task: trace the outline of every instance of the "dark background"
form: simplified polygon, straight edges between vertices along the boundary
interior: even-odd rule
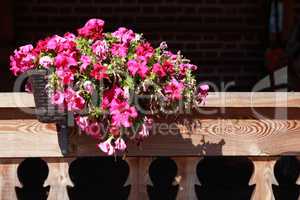
[[[112,31],[121,25],[131,28],[136,32],[142,32],[154,45],[158,45],[161,41],[167,41],[171,50],[176,51],[180,49],[186,57],[191,59],[193,63],[199,66],[197,74],[199,81],[211,81],[219,85],[223,82],[235,81],[236,85],[229,90],[238,91],[250,91],[256,82],[268,74],[264,66],[264,55],[267,44],[266,40],[267,30],[267,13],[265,0],[13,0],[1,0],[0,11],[1,18],[0,25],[1,29],[0,36],[0,60],[1,68],[0,91],[12,91],[14,77],[10,75],[8,62],[9,56],[16,47],[29,43],[35,44],[38,40],[52,34],[62,34],[67,31],[74,32],[90,18],[100,18],[106,21],[105,31]],[[289,9],[289,13],[296,13],[300,11],[300,2],[296,0]],[[289,25],[298,19],[295,15],[289,15]]]

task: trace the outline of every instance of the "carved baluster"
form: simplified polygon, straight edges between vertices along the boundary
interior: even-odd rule
[[[22,162],[23,161],[18,159],[10,160],[6,160],[2,159],[4,160],[0,160],[0,199],[3,200],[16,200],[17,198],[15,190],[15,187],[21,187],[21,185],[18,179],[17,174],[17,169],[20,162]]]
[[[186,157],[184,158],[174,158],[172,159],[176,162],[178,169],[177,175],[175,179],[175,180],[179,185],[179,189],[177,197],[177,200],[197,199],[196,196],[195,189],[195,185],[200,183],[196,175],[196,171],[197,165],[201,158],[197,157]]]
[[[255,167],[254,173],[251,179],[250,184],[254,184],[256,185],[254,193],[252,197],[252,200],[274,200],[274,196],[272,190],[272,184],[274,184],[278,185],[274,175],[274,166],[276,162],[277,158],[252,158],[253,163]]]
[[[75,159],[72,158],[66,158],[62,159],[47,159],[48,163],[49,170],[49,174],[47,179],[45,183],[45,186],[50,186],[50,190],[48,198],[48,200],[68,200],[69,198],[67,192],[67,186],[71,186],[73,185],[68,172],[70,163]]]
[[[148,199],[147,190],[147,185],[152,185],[149,177],[149,173],[148,170],[150,165],[152,161],[152,158],[142,158],[132,157],[126,159],[130,168],[130,173],[126,184],[124,185],[131,185],[131,190],[129,198],[129,200],[144,199]]]

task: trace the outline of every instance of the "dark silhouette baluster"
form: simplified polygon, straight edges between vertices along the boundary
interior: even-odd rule
[[[23,187],[22,188],[18,187],[15,188],[18,200],[45,200],[47,199],[50,188],[50,186],[44,187],[43,186],[44,183],[48,175],[49,171],[48,167],[46,162],[41,159],[37,158],[29,158],[25,160],[19,165],[17,172],[19,180]]]
[[[276,177],[278,184],[279,182],[279,186],[275,185],[272,185],[273,191],[274,196],[276,200],[297,200],[299,196],[300,186],[295,184],[298,178],[300,170],[300,164],[296,157],[281,157],[276,163],[274,169],[275,179]]]
[[[149,168],[149,175],[151,180],[153,184],[153,186],[148,185],[147,190],[149,197],[150,200],[175,200],[176,198],[179,186],[177,185],[174,186],[173,184],[175,177],[177,174],[177,167],[176,163],[172,160],[168,158],[158,158],[152,162]]]
[[[254,169],[252,162],[246,158],[228,157],[207,157],[200,161],[197,167],[197,175],[202,186],[195,185],[195,189],[198,200],[218,200],[222,199],[231,200],[250,200],[253,191],[256,186],[249,186],[249,182]]]
[[[81,200],[100,199],[119,200],[123,200],[128,199],[129,194],[131,186],[124,186],[129,174],[129,168],[127,162],[120,158],[106,157],[99,158],[80,158],[72,162],[70,166],[69,173],[71,179],[75,187],[67,187],[68,193],[70,200]]]

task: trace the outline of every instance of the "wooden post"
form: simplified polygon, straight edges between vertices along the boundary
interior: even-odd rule
[[[256,185],[255,190],[252,196],[252,200],[274,200],[274,196],[272,190],[272,184],[277,184],[277,182],[274,175],[274,166],[276,162],[277,158],[252,158],[253,163],[255,168],[254,173],[251,179],[250,184],[251,185],[255,184]]]
[[[195,188],[195,184],[199,184],[200,186],[196,173],[196,169],[197,165],[202,158],[196,157],[173,157],[175,158],[171,158],[176,162],[178,169],[178,171],[176,179],[176,184],[179,184],[179,192],[178,190],[177,200],[182,200],[197,199],[196,197]]]
[[[21,164],[22,160],[20,159],[2,159],[4,160],[0,160],[0,199],[3,200],[16,200],[17,198],[16,194],[15,189],[16,186],[21,187],[17,175],[17,169],[20,162]]]
[[[131,157],[126,159],[130,168],[130,172],[126,186],[127,185],[131,185],[131,189],[130,193],[129,200],[144,200],[148,199],[147,189],[147,185],[151,185],[151,181],[149,177],[149,172],[148,174],[149,167],[152,161],[152,157],[142,158],[135,157]]]
[[[72,186],[73,184],[71,180],[70,179],[68,171],[71,163],[74,159],[73,158],[57,159],[51,158],[53,159],[44,159],[47,161],[49,169],[49,173],[48,177],[45,182],[44,186],[51,186],[48,198],[48,200],[68,200],[67,187],[68,186]]]

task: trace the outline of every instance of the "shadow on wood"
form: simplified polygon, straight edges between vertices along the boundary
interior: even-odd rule
[[[166,157],[161,157],[159,158],[158,158],[152,162],[149,168],[149,175],[151,180],[153,184],[153,186],[148,185],[147,188],[148,195],[150,200],[175,200],[177,195],[179,186],[177,185],[173,185],[174,180],[175,182],[175,177],[177,174],[177,167],[176,162]]]
[[[45,200],[48,198],[48,194],[51,186],[43,187],[43,185],[48,176],[49,172],[49,170],[46,162],[41,159],[37,158],[29,158],[25,160],[19,165],[17,172],[19,180],[23,187],[21,188],[17,187],[15,188],[18,200]]]
[[[246,158],[242,157],[207,157],[200,161],[197,167],[197,175],[202,186],[195,185],[195,189],[198,200],[217,200],[221,199],[234,200],[250,200],[255,186],[249,186],[249,181],[251,177],[254,170],[254,167],[251,161]]]
[[[275,185],[272,185],[274,196],[276,200],[297,200],[299,196],[300,188],[300,186],[295,184],[299,176],[300,170],[300,164],[296,157],[281,157],[277,162],[275,165],[274,169],[274,173],[277,180],[279,184],[279,186]]]
[[[69,170],[69,174],[72,181],[75,187],[67,187],[68,193],[70,200],[95,199],[95,197],[101,199],[120,200],[124,200],[128,198],[130,191],[131,186],[124,186],[129,174],[129,167],[126,161],[122,160],[121,158],[107,157],[98,158],[94,157],[88,158],[79,158],[71,163]]]

